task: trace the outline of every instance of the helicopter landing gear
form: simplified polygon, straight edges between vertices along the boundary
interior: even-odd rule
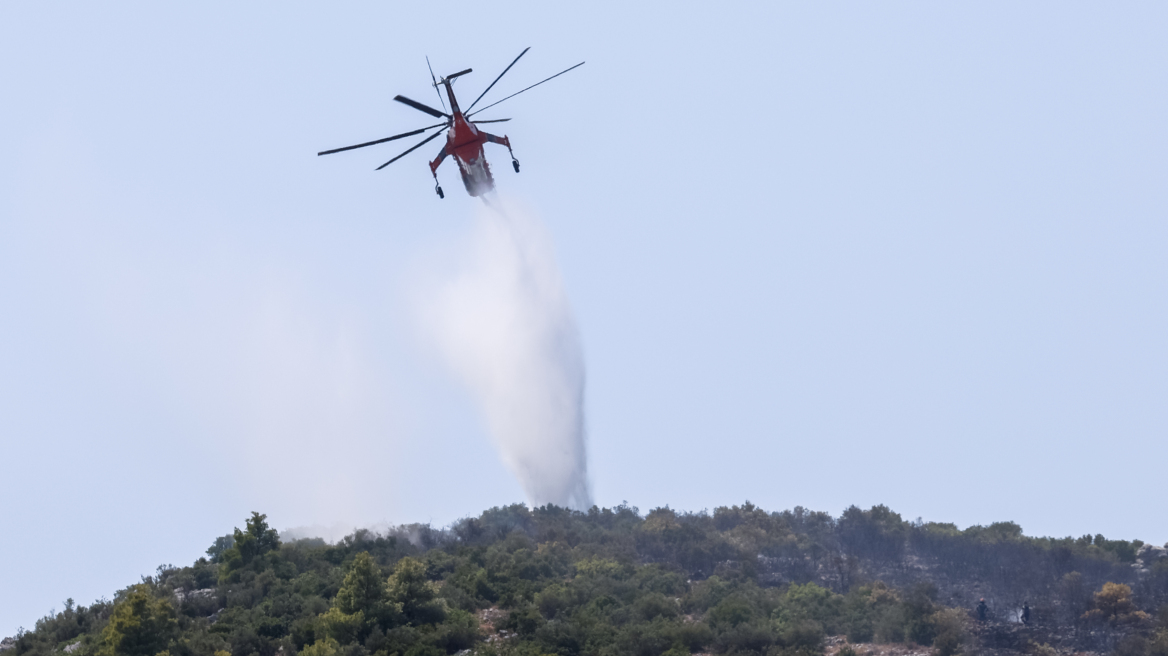
[[[444,194],[442,188],[438,185],[436,184],[435,190],[440,199],[444,199]]]
[[[509,154],[511,155],[513,168],[516,173],[520,172],[520,166],[518,161],[515,157],[510,145],[509,140],[503,142],[507,145]],[[503,138],[506,139],[506,137]]]

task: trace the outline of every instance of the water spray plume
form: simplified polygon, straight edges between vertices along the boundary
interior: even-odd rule
[[[447,363],[474,395],[505,465],[519,480],[531,505],[553,504],[583,510],[592,506],[586,468],[584,404],[584,368],[579,335],[561,282],[550,240],[534,215],[497,198],[477,214],[461,271],[441,284],[427,310],[428,320]]]

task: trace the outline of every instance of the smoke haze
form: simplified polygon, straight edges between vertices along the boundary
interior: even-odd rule
[[[557,267],[550,239],[533,213],[503,200],[493,200],[494,209],[481,208],[453,267],[455,274],[437,283],[424,306],[424,317],[446,362],[475,397],[505,466],[518,478],[531,505],[551,504],[585,510],[592,505],[586,469],[585,427],[583,403],[585,375],[579,336]]]

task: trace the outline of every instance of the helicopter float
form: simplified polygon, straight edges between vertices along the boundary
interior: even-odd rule
[[[530,48],[523,50],[465,111],[460,108],[452,87],[456,79],[473,71],[469,68],[439,79],[435,77],[427,59],[432,80],[444,111],[447,106],[438,87],[444,87],[450,105],[449,114],[401,95],[395,96],[395,100],[436,118],[444,118],[444,122],[370,142],[319,152],[318,156],[358,149],[424,133],[438,127],[437,131],[376,169],[380,170],[443,134],[447,133],[447,140],[435,159],[428,164],[435,181],[435,190],[440,199],[445,197],[437,178],[437,169],[448,156],[454,158],[468,194],[473,197],[481,196],[494,189],[494,182],[483,148],[487,142],[507,146],[516,174],[521,168],[511,149],[511,144],[507,136],[499,137],[478,128],[478,124],[507,122],[512,119],[470,120],[477,114],[584,64],[580,63],[508,96],[476,111],[472,111],[478,103]]]

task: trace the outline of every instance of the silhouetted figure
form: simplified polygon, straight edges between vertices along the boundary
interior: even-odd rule
[[[984,622],[987,620],[988,607],[984,599],[985,598],[981,598],[976,608],[978,615],[979,621]]]
[[[1022,609],[1021,618],[1022,623],[1028,625],[1030,621],[1030,617],[1031,613],[1030,608],[1027,600],[1024,604]]]

